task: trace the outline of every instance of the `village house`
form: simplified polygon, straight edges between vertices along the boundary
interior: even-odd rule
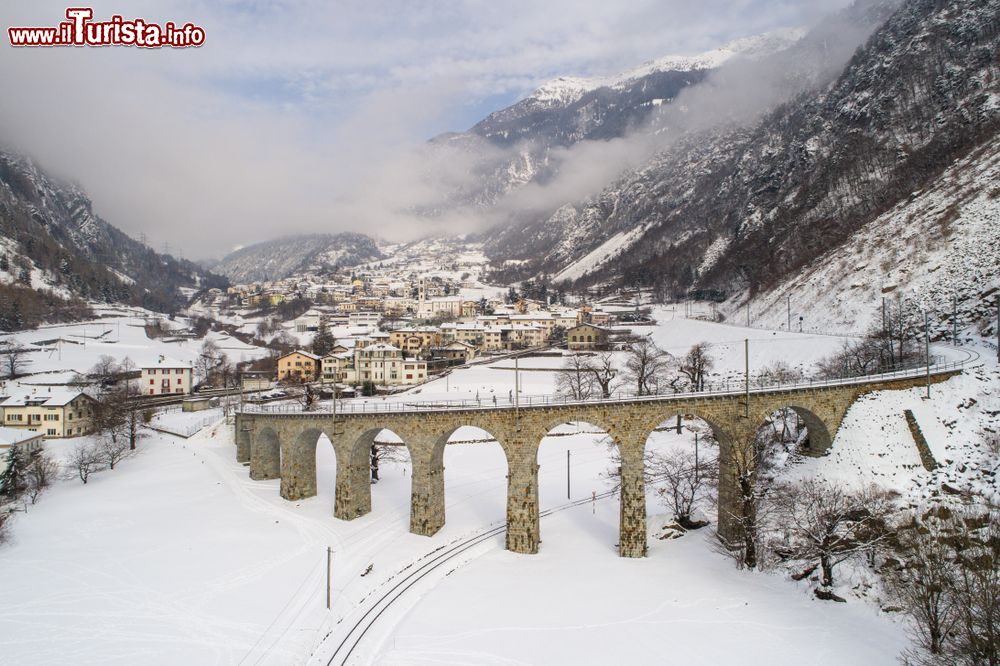
[[[486,327],[480,323],[447,322],[441,325],[441,329],[444,340],[451,340],[463,342],[481,350],[485,350],[484,345],[484,338]]]
[[[81,391],[62,389],[50,389],[42,391],[34,388],[29,390],[19,387],[12,390],[0,403],[5,427],[39,432],[45,437],[70,437],[89,433],[97,401]]]
[[[450,365],[461,365],[469,362],[476,357],[476,347],[462,341],[454,340],[444,345],[430,348],[430,351],[432,359],[444,359],[448,361]]]
[[[315,381],[320,371],[320,356],[299,349],[279,357],[277,362],[278,372],[277,381]]]
[[[440,329],[430,326],[417,327],[397,329],[389,333],[389,343],[407,354],[416,355],[433,347],[441,345],[443,337]]]
[[[377,343],[356,350],[354,363],[357,383],[370,381],[378,385],[390,386],[412,384],[419,383],[427,378],[427,362],[414,359],[403,359],[401,350],[389,344]]]
[[[140,368],[140,390],[143,395],[188,394],[192,392],[193,382],[193,369],[191,364],[160,355],[156,362],[144,364]]]
[[[0,457],[6,457],[7,453],[10,448],[15,447],[19,449],[23,452],[29,454],[37,450],[42,446],[44,438],[42,434],[35,431],[4,427],[0,427]]]
[[[590,350],[606,350],[609,346],[609,339],[610,329],[592,324],[584,323],[569,329],[567,332],[567,343],[568,349],[573,351]]]

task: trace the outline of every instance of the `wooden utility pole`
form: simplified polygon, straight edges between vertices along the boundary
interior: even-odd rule
[[[749,375],[749,340],[748,337],[745,341],[745,417],[749,419],[750,382]]]
[[[930,399],[931,395],[930,390],[930,364],[929,341],[929,316],[926,309],[924,313],[925,323],[925,350],[926,372],[926,381],[927,399]]]
[[[331,608],[331,593],[332,575],[331,571],[332,565],[332,547],[327,547],[327,564],[326,571],[327,575],[326,594],[326,606],[329,611]]]

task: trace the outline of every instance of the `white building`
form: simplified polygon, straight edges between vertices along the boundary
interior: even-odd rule
[[[140,388],[142,393],[148,395],[183,394],[188,394],[192,392],[193,376],[193,369],[190,363],[174,360],[161,355],[155,363],[148,364],[141,367]]]

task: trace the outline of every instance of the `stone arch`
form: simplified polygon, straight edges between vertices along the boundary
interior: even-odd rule
[[[250,474],[251,479],[258,480],[274,479],[280,477],[280,452],[281,446],[279,437],[275,430],[270,427],[263,427],[254,434],[251,441]]]
[[[832,447],[833,439],[831,431],[824,419],[811,408],[806,406],[799,402],[779,401],[768,406],[762,418],[758,419],[758,431],[765,420],[775,412],[784,409],[791,409],[802,420],[808,432],[808,439],[804,442],[800,452],[804,455],[815,456],[827,455]]]
[[[446,445],[455,432],[464,427],[475,428],[487,434],[499,443],[504,454],[505,466],[509,475],[510,464],[509,453],[503,439],[496,434],[493,428],[486,425],[463,419],[446,424],[445,428],[436,433],[424,434],[416,434],[404,440],[409,448],[412,461],[410,531],[416,534],[429,536],[435,534],[446,523],[445,496],[444,458]]]
[[[336,456],[336,481],[334,511],[335,517],[345,520],[350,520],[369,513],[372,507],[371,476],[371,462],[370,453],[375,437],[384,430],[390,431],[406,443],[407,439],[397,424],[388,423],[375,425],[360,424],[360,427],[348,428],[333,439]]]
[[[559,415],[546,418],[540,425],[541,434],[532,453],[538,470],[553,484],[555,480],[550,475],[554,464],[559,480],[556,499],[549,497],[547,509],[572,501],[590,497],[590,493],[594,486],[587,487],[584,495],[577,485],[576,494],[567,499],[566,492],[566,451],[576,454],[586,451],[593,451],[595,447],[605,448],[610,443],[610,452],[606,453],[608,467],[612,466],[612,460],[616,458],[621,461],[623,443],[617,431],[602,414],[585,412],[574,410],[566,410]],[[557,432],[567,426],[578,425],[577,432]],[[539,510],[543,496],[544,483],[539,483]],[[607,541],[602,537],[596,539],[609,546],[616,541]],[[548,461],[543,459],[543,443],[546,448]],[[575,437],[579,445],[575,447],[569,443]],[[579,442],[581,426],[583,430],[583,442]],[[619,514],[618,530],[621,526],[621,514]],[[563,441],[562,435],[568,436],[569,441]],[[599,487],[598,492],[602,492],[604,488]],[[539,527],[539,542],[541,536]]]
[[[281,482],[280,493],[283,498],[293,501],[315,496],[317,492],[316,449],[320,438],[324,433],[320,428],[311,427],[303,430],[293,437],[289,437],[282,441],[281,462]]]
[[[640,557],[646,554],[648,547],[646,531],[645,453],[651,434],[662,425],[674,422],[678,414],[698,418],[709,426],[719,447],[719,466],[718,523],[720,533],[730,529],[730,505],[736,501],[737,493],[733,485],[732,466],[729,462],[733,454],[733,443],[742,436],[735,427],[731,402],[724,405],[708,402],[691,403],[683,401],[658,404],[647,412],[648,416],[637,421],[634,432],[638,439],[634,446],[627,447],[628,454],[623,456],[623,485],[622,532],[620,554],[627,557]],[[630,474],[626,472],[625,461],[632,461],[633,467]]]

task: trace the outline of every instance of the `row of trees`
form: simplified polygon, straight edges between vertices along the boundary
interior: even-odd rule
[[[556,377],[556,389],[558,394],[575,400],[583,400],[593,397],[609,398],[615,391],[624,390],[640,396],[687,390],[705,390],[707,377],[715,365],[706,343],[695,344],[682,358],[676,358],[662,349],[648,336],[631,341],[626,347],[624,364],[618,369],[613,352],[603,352],[591,355],[575,354],[566,357],[562,370]]]
[[[13,513],[9,507],[20,501],[26,503],[35,504],[41,494],[54,481],[58,474],[58,466],[46,453],[42,447],[27,452],[18,446],[11,446],[0,463],[4,467],[0,475],[0,504],[8,505],[0,509],[0,544],[7,539]]]

